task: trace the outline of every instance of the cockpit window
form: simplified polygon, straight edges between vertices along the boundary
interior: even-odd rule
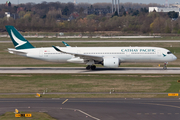
[[[167,51],[167,54],[171,54],[173,53],[169,51],[168,53]]]

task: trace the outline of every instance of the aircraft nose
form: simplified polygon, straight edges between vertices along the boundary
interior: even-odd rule
[[[176,60],[177,58],[174,54],[173,56],[173,60]]]

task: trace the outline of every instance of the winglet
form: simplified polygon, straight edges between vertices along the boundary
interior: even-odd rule
[[[61,52],[63,52],[61,50],[54,46],[52,46],[56,51]]]
[[[72,47],[66,43],[67,42],[62,41],[63,44],[67,47]]]

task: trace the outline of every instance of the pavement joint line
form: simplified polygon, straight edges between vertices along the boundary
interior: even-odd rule
[[[180,110],[180,106],[167,105],[163,104],[159,104],[147,103],[139,103],[142,104],[147,104],[151,105],[164,106],[168,107],[179,108]]]
[[[49,111],[38,111],[44,113]]]
[[[59,100],[61,98],[52,98],[52,100]]]
[[[134,100],[138,99],[137,100],[142,98],[133,98]]]
[[[157,115],[158,113],[153,113],[151,114],[153,115]],[[150,113],[144,113],[146,115],[150,115]],[[160,113],[158,114],[163,115],[166,113]],[[168,113],[166,114],[171,115],[174,113]],[[180,113],[175,113],[173,114],[178,115],[180,114]],[[142,113],[137,113],[137,115],[141,115]]]

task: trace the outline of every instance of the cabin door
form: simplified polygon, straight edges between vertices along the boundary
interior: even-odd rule
[[[39,53],[39,57],[43,57],[44,53],[43,50],[40,50]]]

